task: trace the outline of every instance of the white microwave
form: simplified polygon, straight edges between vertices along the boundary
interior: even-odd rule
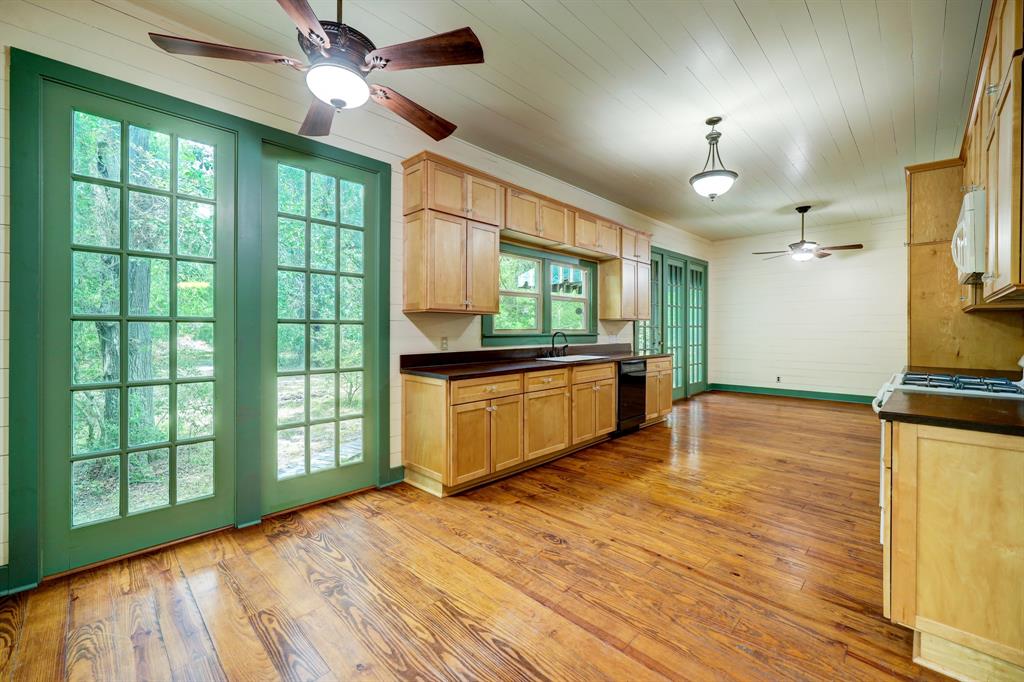
[[[964,195],[958,220],[951,244],[952,257],[958,272],[958,280],[960,284],[976,284],[986,269],[986,242],[985,189],[973,189]]]

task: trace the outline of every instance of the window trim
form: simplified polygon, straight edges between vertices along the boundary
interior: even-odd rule
[[[595,343],[598,337],[597,298],[596,290],[598,266],[596,262],[569,255],[531,248],[503,241],[500,245],[500,253],[522,256],[540,260],[542,264],[542,284],[540,293],[541,307],[541,328],[539,332],[520,333],[516,332],[495,331],[493,324],[495,315],[482,315],[481,343],[483,347],[550,345],[552,335],[550,271],[551,263],[567,264],[583,269],[586,273],[588,294],[584,300],[587,329],[582,331],[564,331],[570,343],[576,344]],[[570,298],[555,295],[556,299]]]

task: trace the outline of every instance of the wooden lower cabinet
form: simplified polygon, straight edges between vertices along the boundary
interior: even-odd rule
[[[556,457],[611,433],[617,425],[616,365],[612,362],[578,367],[562,367],[479,378],[447,381],[439,378],[403,374],[403,461],[406,481],[429,492],[443,496]],[[577,389],[585,389],[585,404],[572,397]],[[574,410],[581,410],[579,419],[574,417]]]
[[[570,397],[569,388],[564,387],[524,394],[524,427],[525,451],[524,456],[527,461],[569,448],[570,442]]]
[[[518,395],[490,401],[490,437],[491,471],[497,472],[524,462],[524,396]]]
[[[671,411],[673,402],[672,397],[672,366],[670,357],[648,359],[646,382],[646,417],[648,421],[667,416]]]
[[[965,678],[1024,679],[1024,437],[1019,437],[897,422],[892,430],[890,510],[886,517],[891,527],[884,530],[892,545],[884,552],[890,619],[915,630],[915,661]]]

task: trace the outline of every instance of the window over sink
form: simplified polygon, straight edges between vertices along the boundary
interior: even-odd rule
[[[570,343],[591,343],[596,341],[597,324],[594,286],[597,269],[596,263],[570,256],[532,249],[514,244],[502,243],[499,259],[499,313],[483,317],[482,342],[484,346],[547,344],[553,332],[562,331],[568,336]]]

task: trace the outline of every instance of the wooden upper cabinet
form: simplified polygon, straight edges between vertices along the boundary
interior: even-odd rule
[[[466,270],[467,291],[466,308],[467,312],[493,314],[499,312],[499,255],[500,239],[498,227],[469,220],[467,227]]]
[[[432,161],[427,161],[427,196],[429,208],[455,215],[465,216],[468,211],[466,176],[464,172],[454,169]]]
[[[956,224],[963,195],[960,191],[963,178],[963,167],[958,164],[952,164],[947,167],[924,173],[916,174],[909,188],[910,196],[910,244],[918,244],[936,242],[944,242],[948,245],[956,228]]]
[[[467,173],[468,216],[471,220],[501,227],[503,223],[504,213],[504,187],[496,182],[475,176]]]
[[[538,221],[539,237],[563,244],[568,242],[569,223],[570,213],[566,206],[543,200],[539,202],[538,213]]]
[[[615,256],[620,256],[620,226],[598,218],[597,225],[597,242],[595,248],[599,251],[608,255]]]
[[[623,258],[599,262],[598,291],[598,310],[600,319],[609,320],[627,320],[650,319],[650,265]]]
[[[990,41],[993,45],[994,53],[993,65],[998,69],[989,74],[989,84],[999,84],[1005,77],[1015,54],[1024,48],[1024,8],[1022,8],[1022,0],[994,0],[992,10],[993,14]]]
[[[407,312],[456,312],[476,314],[498,312],[498,298],[499,229],[495,226],[479,223],[436,211],[426,210],[405,217],[404,250],[403,309]]]
[[[983,282],[984,300],[990,302],[1006,297],[1019,298],[1024,294],[1021,269],[1021,195],[1022,187],[1021,154],[1022,59],[1019,55],[1013,61],[1011,77],[1000,92],[996,101],[992,126],[986,146],[985,164],[986,186],[986,218],[988,235],[987,266]]]
[[[620,230],[620,256],[623,258],[645,263],[650,263],[650,236],[645,233],[640,232],[628,228],[622,227]]]
[[[651,301],[650,276],[651,268],[648,262],[636,262],[636,319],[641,320],[648,320],[651,316]]]
[[[598,231],[596,218],[580,212],[576,212],[575,216],[574,235],[573,245],[577,247],[591,249],[596,249],[597,245],[597,237]]]
[[[507,212],[505,224],[505,228],[534,236],[539,236],[540,232],[539,216],[541,200],[539,197],[509,187],[507,191],[506,207]]]

